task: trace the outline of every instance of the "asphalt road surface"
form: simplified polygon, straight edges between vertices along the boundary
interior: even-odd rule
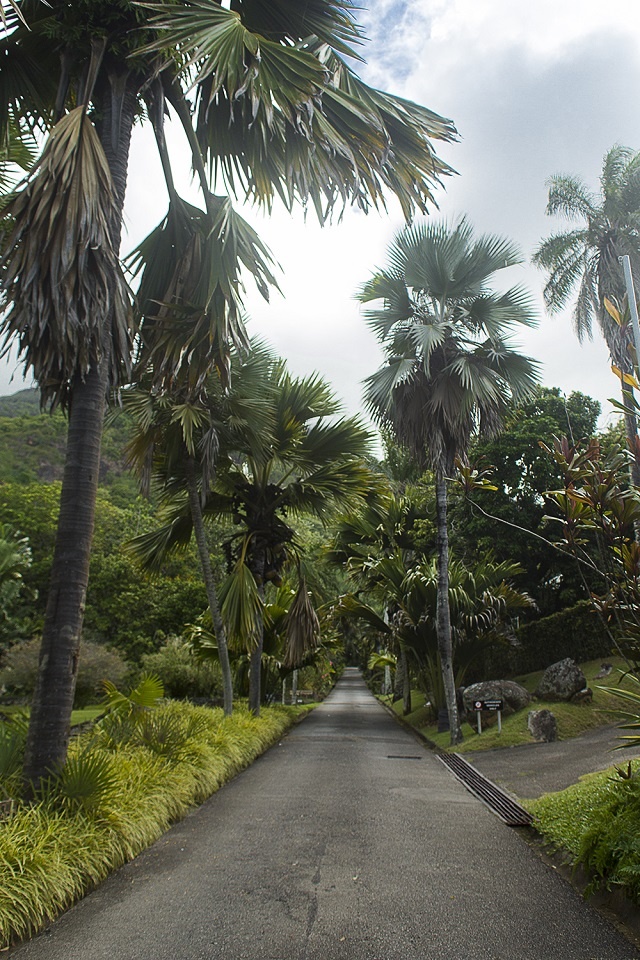
[[[640,953],[592,909],[528,846],[518,831],[506,826],[468,792],[433,755],[402,729],[372,697],[355,670],[347,670],[329,698],[267,754],[38,937],[11,952],[12,960],[320,960],[628,960],[640,960]]]
[[[465,753],[464,757],[483,774],[503,789],[521,798],[534,799],[547,792],[554,792],[562,790],[579,780],[582,775],[603,770],[614,765],[626,767],[628,760],[640,757],[640,748],[620,749],[621,738],[627,734],[614,724],[590,730],[578,737],[567,740],[548,743],[528,743],[505,749]]]

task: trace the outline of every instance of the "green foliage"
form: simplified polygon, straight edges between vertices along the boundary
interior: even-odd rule
[[[51,414],[40,411],[38,390],[24,390],[10,396],[0,397],[0,483],[46,483],[62,480],[67,438],[67,420],[60,410]],[[124,506],[136,497],[136,484],[126,469],[124,449],[131,432],[131,420],[121,411],[111,415],[106,423],[101,444],[100,483],[108,489],[118,504]]]
[[[632,689],[621,687],[602,687],[610,692],[618,698],[624,701],[627,709],[624,713],[625,722],[620,724],[620,729],[635,731],[631,734],[621,737],[621,747],[637,747],[640,743],[640,697],[640,679],[637,675],[621,670],[620,672],[625,680],[632,685]],[[632,712],[629,708],[629,704],[636,709]]]
[[[161,680],[153,675],[143,675],[135,687],[129,690],[128,694],[119,691],[113,683],[107,680],[103,684],[105,692],[105,699],[109,715],[115,715],[128,718],[145,716],[150,711],[157,707],[164,696],[164,689]]]
[[[582,778],[580,782],[559,793],[546,795],[528,805],[536,818],[537,829],[547,841],[571,853],[575,864],[581,864],[593,876],[589,889],[621,887],[626,895],[640,906],[640,767],[636,761],[625,769],[617,768]]]
[[[104,879],[111,872],[156,840],[172,823],[184,816],[192,805],[203,801],[277,740],[300,713],[300,708],[267,708],[259,719],[238,708],[230,718],[224,718],[222,711],[169,702],[153,711],[156,742],[149,733],[133,742],[112,742],[102,726],[71,744],[68,763],[58,779],[49,783],[43,800],[33,806],[21,806],[0,828],[0,861],[3,867],[3,881],[0,887],[0,947],[6,948],[11,942],[31,935]]]
[[[9,395],[0,396],[0,418],[5,418],[29,416],[34,417],[40,415],[39,391],[33,388],[21,390]]]
[[[88,815],[97,813],[110,799],[112,803],[116,798],[119,785],[113,757],[88,746],[85,750],[71,750],[61,771],[42,782],[39,795],[53,806],[61,805],[63,809],[80,811]]]
[[[595,433],[600,407],[596,401],[576,391],[565,398],[557,388],[539,388],[533,397],[521,404],[508,415],[504,429],[498,437],[473,444],[469,454],[471,464],[488,467],[490,480],[497,490],[464,491],[454,485],[450,490],[451,545],[456,555],[474,562],[491,552],[497,560],[517,561],[524,568],[520,586],[533,597],[542,615],[547,615],[574,603],[585,596],[585,589],[573,557],[559,553],[549,541],[555,536],[545,517],[546,509],[544,494],[562,485],[563,471],[540,447],[540,441],[548,441],[555,436],[570,436],[577,440],[592,437]]]
[[[435,709],[444,706],[445,698],[437,639],[437,562],[423,551],[424,490],[414,488],[403,497],[388,496],[381,504],[374,504],[344,520],[338,529],[331,555],[346,564],[351,576],[352,593],[341,597],[335,609],[336,616],[358,619],[369,625],[369,642],[383,641],[393,655],[401,648],[406,649],[413,672]],[[496,563],[490,557],[472,564],[449,560],[448,595],[453,642],[453,659],[457,686],[463,684],[469,672],[478,666],[487,649],[505,644],[510,617],[529,606],[530,599],[512,586],[511,581],[521,570],[513,563]]]
[[[636,538],[640,523],[640,492],[629,484],[629,468],[634,462],[631,452],[615,446],[605,451],[595,439],[586,444],[572,444],[565,438],[555,440],[547,452],[563,471],[563,483],[558,489],[548,494],[555,515],[553,519],[562,534],[565,547],[576,557],[581,569],[601,577],[599,590],[591,592],[592,604],[610,628],[616,649],[624,655],[637,674],[640,664],[640,544]]]
[[[194,611],[203,610],[207,603],[206,593],[203,584],[195,575],[191,556],[172,562],[177,575],[146,575],[129,555],[119,550],[115,554],[96,553],[92,562],[84,629],[86,635],[98,638],[118,649],[129,659],[137,662],[146,654],[157,650],[167,634],[179,633],[194,616]]]
[[[31,565],[31,551],[28,538],[24,537],[10,525],[0,523],[0,649],[23,638],[26,626],[16,614],[21,598],[30,597],[24,586],[24,575]]]
[[[33,483],[26,485],[15,482],[0,484],[0,520],[18,529],[28,538],[32,554],[32,562],[29,568],[23,575],[25,586],[32,594],[31,626],[34,633],[41,626],[44,616],[44,611],[55,539],[55,528],[59,511],[60,485],[56,483],[47,484]]]
[[[582,601],[574,606],[519,627],[515,633],[515,640],[492,650],[488,658],[486,668],[492,676],[509,676],[544,669],[551,664],[568,657],[580,662],[601,657],[609,657],[613,654],[614,643],[607,627],[588,601]]]
[[[82,706],[96,699],[100,694],[102,682],[106,679],[116,682],[121,681],[127,672],[127,665],[118,653],[103,646],[89,641],[82,641],[80,648],[80,655],[74,702],[76,706]],[[0,684],[10,696],[25,699],[30,698],[35,688],[40,648],[40,642],[38,638],[16,645],[4,653],[0,673]]]
[[[190,646],[177,637],[169,637],[166,642],[157,652],[144,655],[142,659],[142,669],[161,678],[166,696],[177,699],[206,697],[217,698],[222,694],[220,666],[210,659],[197,659]]]
[[[85,636],[119,649],[127,659],[139,661],[141,656],[156,649],[167,634],[180,632],[207,603],[204,587],[195,574],[197,561],[191,551],[165,562],[154,578],[147,576],[121,547],[128,538],[154,526],[153,507],[146,501],[136,496],[129,499],[126,507],[115,505],[108,491],[100,487],[97,504],[96,526],[92,553],[91,572],[84,623]],[[22,634],[32,635],[42,629],[53,551],[60,493],[60,484],[30,484],[0,483],[0,521],[8,522],[28,536],[32,554],[32,565],[23,573],[24,599],[16,602],[14,620],[20,621]],[[212,545],[224,537],[220,526],[213,524]],[[213,562],[220,570],[223,563],[219,548],[213,547]]]
[[[20,789],[21,773],[28,727],[28,717],[21,711],[0,722],[0,799],[6,799],[17,795]]]

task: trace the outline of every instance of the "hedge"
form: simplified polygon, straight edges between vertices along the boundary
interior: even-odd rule
[[[588,601],[582,601],[574,606],[549,616],[519,627],[514,641],[508,646],[495,647],[489,654],[485,668],[493,676],[513,676],[545,669],[551,664],[566,658],[571,658],[579,662],[609,657],[614,653],[612,640],[598,615]]]

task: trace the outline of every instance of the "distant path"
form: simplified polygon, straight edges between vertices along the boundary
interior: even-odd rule
[[[132,863],[123,868],[40,937],[11,953],[12,960],[406,960],[638,960],[640,954],[585,904],[573,890],[536,856],[516,831],[505,826],[467,792],[437,759],[396,723],[369,693],[356,670],[349,669],[328,699],[268,753]]]

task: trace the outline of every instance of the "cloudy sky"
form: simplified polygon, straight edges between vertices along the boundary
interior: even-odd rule
[[[363,0],[369,7],[360,14],[370,41],[363,50],[368,63],[360,71],[366,82],[421,103],[455,121],[461,141],[438,150],[458,172],[438,195],[439,214],[453,220],[464,212],[479,232],[502,233],[518,243],[527,262],[537,243],[561,224],[545,216],[546,180],[553,173],[575,173],[596,189],[603,155],[615,142],[640,150],[640,17],[636,0],[529,0]],[[388,213],[364,215],[349,211],[340,224],[321,228],[311,218],[276,211],[270,220],[246,211],[282,267],[281,288],[268,305],[248,286],[247,299],[251,331],[265,338],[288,359],[293,373],[320,372],[330,380],[350,412],[361,407],[361,381],[379,366],[381,355],[361,316],[354,294],[375,268],[385,264],[387,246],[403,221],[396,203],[390,201]],[[542,274],[527,265],[504,274],[508,283],[525,282],[539,305],[540,325],[519,338],[522,351],[542,362],[543,383],[567,391],[580,390],[605,403],[617,390],[603,342],[578,345],[568,316],[545,317],[541,299]],[[161,177],[151,140],[141,132],[134,143],[129,184],[125,246],[131,247],[162,218],[166,204]],[[18,375],[9,383],[14,364],[0,371],[0,393],[9,393],[23,386]],[[189,192],[188,172],[185,168],[182,194]]]

